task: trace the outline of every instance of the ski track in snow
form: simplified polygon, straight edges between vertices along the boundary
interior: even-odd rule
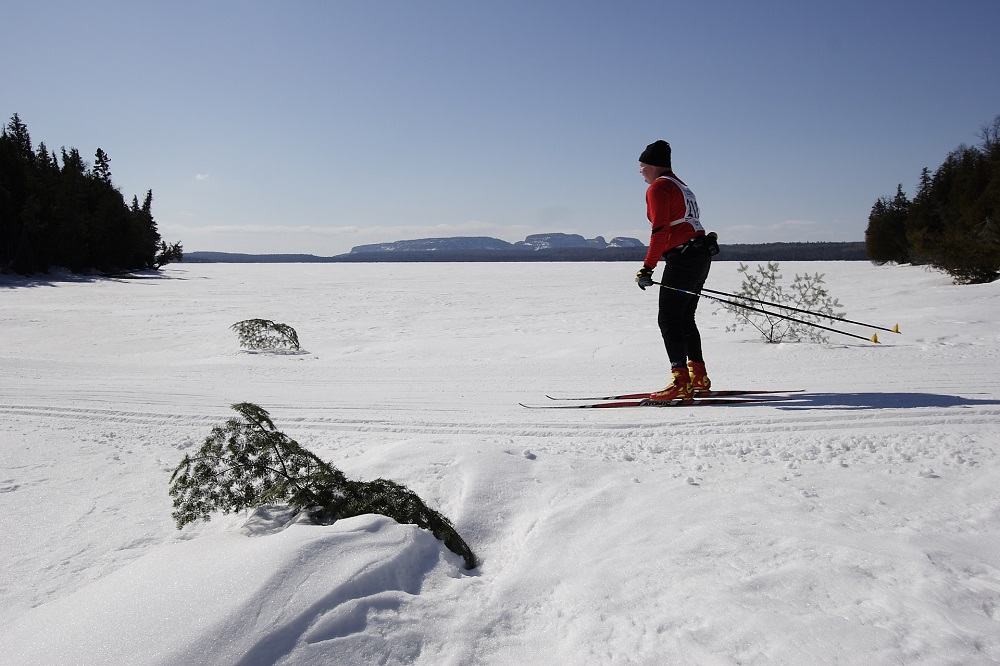
[[[522,419],[481,424],[453,419],[440,420],[421,415],[420,420],[401,423],[391,407],[381,404],[377,411],[388,412],[384,418],[373,418],[371,408],[335,408],[305,415],[298,413],[315,411],[285,407],[283,421],[286,432],[305,432],[315,439],[324,439],[324,433],[351,432],[378,433],[401,436],[465,436],[507,438],[533,450],[610,460],[654,462],[687,457],[731,457],[737,459],[763,455],[790,462],[802,462],[837,456],[859,462],[882,462],[944,459],[970,465],[978,464],[968,456],[994,456],[991,448],[970,447],[970,439],[980,430],[1000,422],[1000,406],[977,407],[974,400],[955,399],[956,407],[873,408],[866,410],[809,407],[816,401],[808,393],[776,405],[758,404],[697,408],[696,414],[685,408],[672,408],[670,423],[651,423],[662,419],[617,417],[601,423],[581,424],[579,416],[554,417],[526,425]],[[97,423],[118,425],[141,439],[164,427],[200,433],[230,416],[220,405],[217,415],[186,415],[122,409],[0,404],[0,416],[32,418],[47,424]],[[774,443],[771,434],[792,433],[798,435],[793,443]],[[341,412],[367,412],[364,418],[324,416]],[[934,403],[935,397],[913,397],[919,403]],[[108,402],[121,405],[129,399],[108,397]],[[399,405],[396,410],[413,413],[413,405]],[[595,444],[581,445],[580,438],[594,438]],[[657,408],[640,408],[651,413]]]
[[[438,543],[370,523],[343,523],[348,534],[376,534],[369,567],[329,573],[325,595],[309,586],[311,568],[354,545],[290,547],[287,573],[259,571],[269,581],[243,605],[220,609],[222,625],[247,638],[224,645],[194,628],[151,663],[244,663],[320,664],[331,656],[388,663],[994,663],[1000,660],[1000,376],[994,322],[971,313],[996,312],[996,287],[957,288],[928,272],[850,264],[824,264],[831,293],[846,301],[856,283],[870,284],[856,317],[884,316],[893,307],[916,320],[922,308],[931,322],[884,345],[763,345],[722,331],[726,322],[703,311],[700,316],[717,388],[805,388],[782,403],[670,409],[527,411],[516,404],[552,392],[630,391],[657,381],[659,354],[649,298],[623,298],[611,284],[624,265],[575,266],[484,267],[477,286],[451,281],[451,266],[391,266],[412,288],[412,300],[399,312],[399,294],[365,291],[367,266],[335,269],[331,280],[322,267],[177,266],[167,295],[134,308],[114,304],[135,286],[99,283],[72,287],[87,300],[22,300],[3,323],[23,353],[0,355],[8,382],[0,391],[0,531],[10,537],[0,552],[0,624],[31,630],[33,617],[59,619],[62,607],[129,592],[128,571],[165,576],[164,549],[188,546],[189,575],[199,566],[201,547],[223,548],[247,517],[227,516],[177,532],[170,520],[169,475],[183,455],[198,448],[210,429],[231,416],[230,403],[247,399],[268,409],[278,428],[353,477],[398,479],[450,517],[484,562],[471,576]],[[292,322],[309,351],[295,356],[236,352],[228,325],[248,315]],[[572,301],[538,288],[570,270],[598,272],[603,291]],[[77,319],[110,336],[105,340],[82,334],[71,342],[50,331]],[[242,276],[257,270],[271,286],[246,310]],[[713,288],[735,289],[735,264],[715,267]],[[193,311],[181,295],[197,279],[210,280]],[[512,285],[487,304],[476,296],[498,277]],[[302,602],[295,588],[319,595]],[[101,327],[112,312],[117,331]],[[980,298],[970,306],[951,293]]]

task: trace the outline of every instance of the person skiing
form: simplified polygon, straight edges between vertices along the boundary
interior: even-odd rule
[[[662,257],[664,265],[658,304],[658,322],[671,368],[672,383],[663,389],[650,394],[651,401],[692,401],[696,391],[709,391],[711,384],[704,363],[701,337],[694,318],[700,293],[710,271],[712,255],[718,251],[714,233],[707,236],[701,223],[697,201],[691,189],[673,173],[671,162],[671,147],[667,141],[657,140],[646,147],[639,157],[641,175],[649,186],[646,192],[647,213],[652,229],[648,251],[642,267],[637,273],[636,282],[642,290],[655,284],[651,275]]]

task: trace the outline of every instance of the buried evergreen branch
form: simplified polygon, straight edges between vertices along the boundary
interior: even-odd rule
[[[234,324],[229,328],[237,333],[241,345],[248,349],[265,350],[286,348],[296,351],[300,349],[299,339],[295,330],[287,324],[277,323],[270,320],[256,318],[241,321]]]
[[[250,402],[231,405],[239,415],[214,428],[195,456],[186,455],[171,476],[169,494],[174,498],[172,515],[179,529],[200,519],[209,520],[211,512],[234,513],[271,503],[283,503],[308,515],[315,524],[331,524],[338,519],[373,513],[384,515],[402,524],[413,524],[430,531],[452,551],[462,557],[468,570],[477,567],[477,558],[446,517],[429,507],[411,490],[390,480],[378,479],[368,482],[348,480],[341,471],[322,460],[277,429],[264,409]]]

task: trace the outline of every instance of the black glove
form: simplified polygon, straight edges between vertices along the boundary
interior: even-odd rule
[[[710,256],[714,256],[718,254],[720,250],[718,243],[718,238],[716,232],[709,232],[706,236],[706,246],[708,249]]]
[[[641,290],[645,290],[646,288],[654,285],[652,277],[653,273],[653,269],[643,265],[643,267],[637,272],[635,280]]]

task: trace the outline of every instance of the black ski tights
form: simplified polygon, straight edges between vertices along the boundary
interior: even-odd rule
[[[658,323],[671,366],[684,366],[687,361],[704,362],[701,339],[695,320],[695,314],[700,298],[694,295],[661,286],[659,298]],[[700,292],[707,278],[711,265],[711,258],[706,249],[694,247],[682,252],[668,252],[664,258],[664,270],[662,281],[664,285],[689,292]]]

